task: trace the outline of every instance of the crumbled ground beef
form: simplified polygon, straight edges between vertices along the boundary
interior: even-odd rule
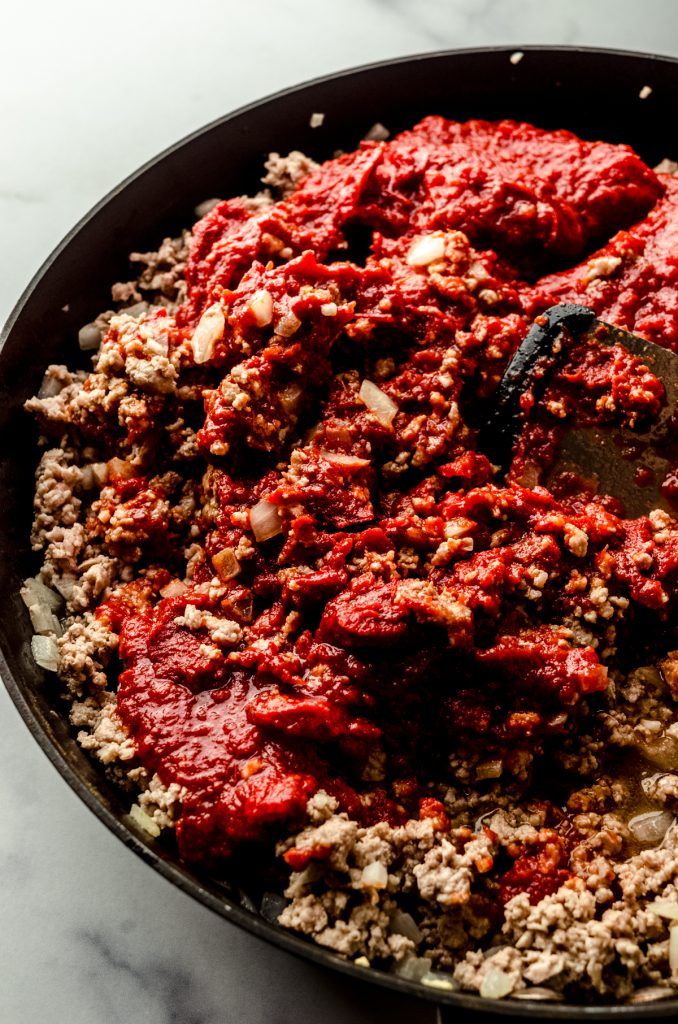
[[[678,221],[678,189],[672,167],[650,171],[630,149],[506,122],[457,124],[431,117],[391,141],[376,131],[356,151],[319,165],[299,153],[271,154],[258,195],[207,203],[192,233],[163,241],[157,252],[131,254],[137,275],[112,287],[114,306],[80,331],[85,348],[100,339],[90,374],[49,366],[40,395],[26,404],[44,431],[45,450],[37,470],[33,546],[44,555],[39,577],[23,589],[32,620],[53,646],[78,741],[137,796],[136,820],[149,830],[174,829],[182,857],[209,869],[246,843],[266,844],[287,882],[279,923],[344,956],[443,988],[463,987],[483,995],[612,1001],[663,996],[678,982],[667,926],[678,903],[678,835],[670,815],[678,805],[678,639],[675,634],[678,525],[663,509],[631,521],[601,495],[556,496],[516,472],[500,483],[467,417],[469,387],[478,401],[489,396],[533,318],[559,297],[583,300],[610,319],[671,346],[678,335],[678,281],[664,252]],[[626,426],[657,413],[664,391],[649,369],[623,354],[573,351],[541,411],[554,422],[583,415]],[[367,258],[352,253],[355,227],[372,234]]]

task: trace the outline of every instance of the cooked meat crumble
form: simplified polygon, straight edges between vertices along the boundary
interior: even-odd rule
[[[136,795],[133,819],[153,835],[172,828],[182,857],[209,871],[251,843],[267,849],[280,883],[276,920],[339,954],[441,988],[463,987],[485,996],[606,1001],[661,998],[678,986],[678,834],[673,813],[678,805],[678,639],[675,628],[678,527],[664,508],[630,520],[616,501],[582,487],[555,494],[540,483],[540,468],[558,422],[583,418],[632,428],[655,417],[665,400],[662,384],[635,356],[574,345],[545,396],[538,425],[520,439],[505,483],[477,442],[477,415],[534,318],[555,301],[585,301],[601,317],[675,349],[678,337],[678,271],[667,255],[678,224],[678,182],[663,167],[655,174],[626,146],[595,143],[513,122],[459,124],[432,117],[389,141],[382,128],[356,150],[319,165],[299,153],[269,156],[264,193],[205,204],[193,231],[131,258],[138,277],[113,285],[111,309],[80,331],[81,348],[96,348],[91,373],[50,366],[38,397],[27,403],[46,440],[37,475],[33,545],[44,564],[22,591],[33,623],[35,659],[61,679],[79,742]]]

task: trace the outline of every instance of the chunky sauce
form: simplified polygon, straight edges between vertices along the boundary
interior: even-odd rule
[[[197,224],[187,272],[188,299],[167,329],[170,346],[184,346],[186,371],[204,404],[198,432],[204,508],[195,518],[192,540],[202,545],[185,582],[163,598],[169,578],[185,576],[184,553],[164,504],[169,492],[140,474],[120,484],[111,514],[132,524],[126,542],[155,553],[171,571],[116,593],[96,614],[121,632],[118,710],[146,767],[187,790],[176,832],[184,858],[212,862],[302,819],[307,798],[321,786],[362,821],[444,815],[434,783],[466,770],[470,779],[526,777],[532,758],[575,731],[590,699],[605,689],[634,622],[663,629],[675,604],[678,545],[657,519],[628,520],[611,503],[575,488],[558,496],[524,482],[525,442],[506,486],[495,484],[493,467],[476,446],[472,404],[491,392],[534,315],[563,298],[586,303],[608,320],[675,348],[678,340],[678,181],[654,173],[626,146],[585,142],[564,131],[548,132],[513,122],[456,124],[432,117],[387,143],[369,143],[316,169],[285,199],[259,211],[238,198],[221,203]],[[655,415],[664,396],[657,378],[625,352],[573,351],[548,395],[555,417],[584,416],[618,422]],[[569,878],[563,814],[553,808],[551,828],[499,869],[502,900],[526,890],[535,901]],[[548,421],[528,442],[531,455],[552,443]],[[328,854],[321,848],[286,856],[293,867]],[[367,259],[352,258],[359,229],[371,239]],[[197,358],[196,335],[207,339],[207,358]],[[594,640],[577,639],[581,621]]]

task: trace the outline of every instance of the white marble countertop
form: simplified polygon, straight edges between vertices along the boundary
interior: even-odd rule
[[[162,5],[123,0],[105,6],[86,0],[9,2],[0,41],[0,126],[3,142],[0,164],[0,219],[5,257],[0,285],[0,321],[4,320],[31,275],[72,224],[112,186],[159,150],[208,121],[248,101],[304,79],[365,62],[433,49],[491,44],[558,43],[596,45],[678,54],[678,5],[672,0],[644,0],[644,4],[605,0],[343,0],[321,4],[292,0],[182,0],[165,0]],[[434,1024],[434,1008],[359,986],[289,956],[238,930],[179,892],[123,847],[90,813],[47,762],[0,687],[0,871],[0,1023],[31,1024],[46,1018],[54,1024],[109,1024],[114,1021],[151,1024],[288,1024],[400,1021]]]

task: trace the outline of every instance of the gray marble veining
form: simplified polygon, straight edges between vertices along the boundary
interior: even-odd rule
[[[228,110],[274,90],[343,67],[437,48],[542,42],[597,45],[678,53],[678,5],[672,0],[647,0],[642,4],[605,0],[348,0],[320,5],[302,0],[261,0],[257,3],[166,0],[162,6],[119,0],[114,7],[83,0],[8,5],[0,46],[0,120],[3,142],[0,164],[0,220],[6,257],[0,282],[0,319],[4,319],[35,269],[73,223],[106,191],[162,147]],[[25,730],[4,691],[0,691],[0,872],[0,1023],[107,1024],[114,1021],[151,1024],[347,1024],[381,1021],[434,1024],[437,1015],[431,1005],[398,998],[298,961],[227,924],[155,875],[108,833],[60,779]]]

